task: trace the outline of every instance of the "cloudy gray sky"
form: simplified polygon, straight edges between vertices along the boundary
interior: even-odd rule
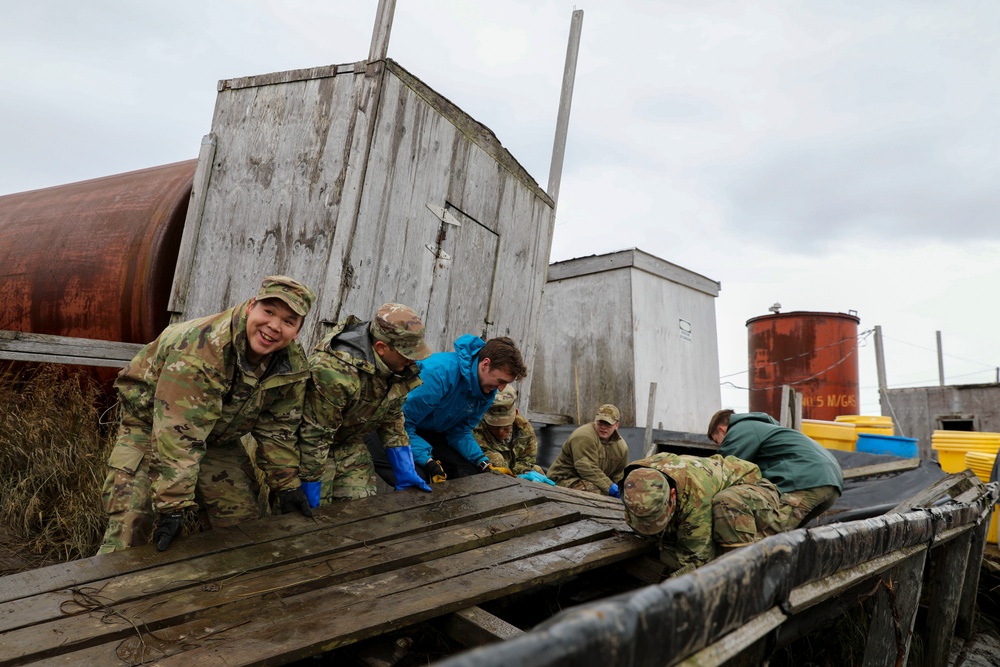
[[[388,54],[493,131],[542,186],[546,184],[572,9],[585,10],[574,101],[553,246],[553,261],[636,247],[723,283],[717,306],[723,406],[746,409],[746,323],[778,300],[785,310],[858,312],[861,332],[882,325],[890,387],[938,384],[935,332],[942,331],[948,383],[995,382],[1000,361],[995,291],[1000,284],[1000,3],[992,1],[713,0],[523,0],[398,0]],[[362,60],[367,56],[376,0],[88,0],[37,0],[6,7],[0,27],[0,194],[24,191],[194,158],[211,122],[218,79]],[[862,413],[879,414],[871,336],[861,347]]]

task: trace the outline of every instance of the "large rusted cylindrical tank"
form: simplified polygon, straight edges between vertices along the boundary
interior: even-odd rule
[[[151,341],[168,322],[167,305],[197,159],[50,188],[0,197],[0,329],[134,343]]]
[[[121,342],[144,343],[154,339],[168,323],[167,306],[197,159],[117,175],[0,197],[0,329]],[[117,369],[105,367],[64,367],[71,372],[85,372],[102,384],[109,397]],[[15,363],[15,367],[33,366]]]
[[[779,419],[783,385],[789,385],[802,394],[802,418],[832,421],[839,414],[857,414],[859,403],[857,336],[858,317],[851,314],[820,312],[789,312],[761,316],[747,320],[749,359],[749,406],[751,411],[765,412]]]

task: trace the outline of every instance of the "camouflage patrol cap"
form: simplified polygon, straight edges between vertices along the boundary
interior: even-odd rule
[[[265,277],[255,298],[258,301],[269,299],[279,299],[289,306],[295,313],[303,317],[307,315],[315,299],[315,293],[307,286],[290,277],[279,275]]]
[[[503,391],[497,393],[493,403],[483,417],[483,422],[490,426],[501,427],[509,426],[515,421],[516,413],[516,408],[514,404],[517,397],[516,391],[512,385],[508,385]]]
[[[370,325],[370,330],[373,337],[390,345],[405,358],[415,361],[425,359],[431,354],[431,350],[424,340],[425,326],[414,310],[405,305],[394,303],[386,303],[379,308]]]
[[[606,423],[614,425],[620,421],[620,412],[618,408],[612,404],[603,404],[598,410],[594,421],[602,421]]]
[[[646,535],[654,535],[664,531],[673,516],[673,508],[670,502],[670,485],[666,476],[656,469],[642,467],[634,470],[626,477],[621,495],[630,524],[637,532]]]

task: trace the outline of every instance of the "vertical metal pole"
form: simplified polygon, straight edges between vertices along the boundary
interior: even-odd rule
[[[575,10],[572,15],[570,34],[567,49],[557,122],[550,168],[547,192],[554,202],[553,218],[557,207],[569,120],[582,25],[583,10]]]
[[[881,413],[885,415],[889,414],[888,409],[888,403],[886,397],[886,374],[881,327],[877,324],[874,328],[875,333],[874,337],[878,383],[879,398]]]
[[[368,58],[369,63],[385,60],[386,56],[394,13],[395,0],[379,0]]]
[[[936,334],[937,357],[939,374],[939,386],[945,386],[945,377],[943,359],[943,353],[941,332],[938,330]]]

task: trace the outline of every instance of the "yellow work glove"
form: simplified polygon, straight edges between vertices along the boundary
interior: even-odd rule
[[[431,459],[424,466],[425,470],[430,478],[432,483],[442,483],[448,478],[440,462],[436,460]]]
[[[480,472],[488,472],[486,471],[507,475],[513,477],[515,476],[511,470],[507,467],[495,466],[490,463],[488,459],[486,459],[479,464]]]

